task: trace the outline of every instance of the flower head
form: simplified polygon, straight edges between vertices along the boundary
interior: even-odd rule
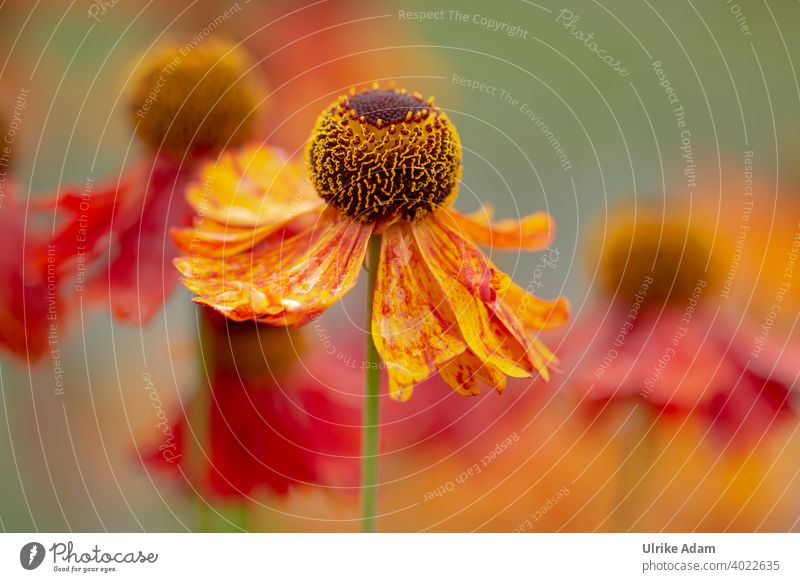
[[[661,214],[650,209],[640,210],[635,214],[617,214],[600,258],[600,272],[605,294],[623,301],[632,301],[640,293],[643,283],[647,283],[647,298],[654,303],[681,302],[691,295],[700,280],[706,283],[717,274],[711,251],[712,242],[711,237],[695,224],[673,218],[665,219]]]
[[[140,139],[154,151],[165,151],[180,156],[189,151],[204,151],[214,154],[225,148],[236,147],[252,137],[257,119],[256,113],[262,100],[263,84],[250,70],[252,66],[250,58],[245,51],[232,43],[220,40],[209,40],[196,46],[182,45],[175,41],[165,42],[154,50],[137,69],[129,103],[131,120]]]
[[[422,218],[444,204],[455,195],[461,175],[461,149],[458,134],[446,114],[433,104],[433,99],[424,100],[420,94],[409,94],[404,91],[374,87],[370,90],[349,93],[328,107],[317,120],[307,151],[307,156],[314,188],[323,199],[349,217],[361,222],[399,218],[414,220]]]
[[[376,348],[387,367],[390,393],[397,399],[408,399],[415,384],[438,372],[460,394],[477,394],[479,381],[502,391],[507,377],[547,376],[556,357],[537,339],[540,331],[563,325],[569,315],[566,300],[542,301],[514,284],[485,257],[475,243],[492,245],[496,248],[536,250],[548,245],[554,230],[548,215],[540,213],[515,221],[491,222],[491,212],[463,215],[450,207],[460,175],[460,150],[454,128],[445,115],[417,96],[374,88],[342,98],[324,112],[312,136],[308,157],[314,190],[284,190],[301,171],[288,159],[281,167],[264,162],[274,156],[266,149],[257,165],[224,159],[219,164],[233,170],[206,193],[207,206],[214,209],[194,229],[177,233],[176,240],[188,256],[175,261],[188,288],[198,295],[195,299],[236,320],[256,319],[274,325],[299,325],[307,322],[343,297],[355,286],[371,235],[382,233],[371,328]],[[274,236],[289,223],[308,225],[293,237]],[[274,168],[267,177],[259,177],[259,166]],[[232,229],[227,226],[227,217],[237,217]],[[253,196],[259,201],[259,212],[253,212]]]

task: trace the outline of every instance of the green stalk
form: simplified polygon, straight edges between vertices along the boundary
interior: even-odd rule
[[[376,528],[378,484],[378,463],[380,432],[380,382],[381,374],[380,365],[381,361],[373,340],[371,327],[373,303],[381,243],[380,236],[372,236],[369,243],[367,263],[368,275],[367,304],[367,344],[365,368],[365,392],[363,414],[362,443],[362,483],[361,490],[362,532],[374,532]]]
[[[212,532],[213,514],[212,516],[205,484],[206,473],[209,463],[206,457],[211,452],[205,448],[209,447],[211,391],[208,377],[213,376],[213,371],[207,370],[208,356],[212,349],[211,329],[201,306],[198,310],[198,361],[196,385],[197,389],[188,406],[189,431],[186,437],[188,462],[187,467],[189,473],[195,482],[195,504],[197,515],[196,532]]]

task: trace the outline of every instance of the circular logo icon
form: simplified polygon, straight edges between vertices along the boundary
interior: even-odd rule
[[[40,566],[44,559],[46,554],[44,546],[37,542],[30,542],[23,546],[20,552],[20,562],[23,568],[27,570],[33,570]]]

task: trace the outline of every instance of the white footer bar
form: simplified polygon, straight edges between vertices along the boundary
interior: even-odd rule
[[[0,580],[178,580],[196,574],[199,580],[249,580],[400,581],[445,580],[466,581],[509,580],[725,580],[800,580],[800,535],[794,534],[297,534],[1,534],[0,539]]]

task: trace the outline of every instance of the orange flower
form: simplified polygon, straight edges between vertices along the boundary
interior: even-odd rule
[[[409,397],[415,384],[438,372],[449,385],[462,394],[478,394],[478,380],[502,391],[507,377],[529,377],[536,373],[546,378],[556,358],[537,338],[539,331],[563,325],[568,316],[567,300],[542,301],[515,285],[484,256],[475,243],[489,244],[501,249],[541,250],[553,236],[553,225],[546,213],[492,224],[488,212],[465,216],[452,208],[461,175],[461,149],[458,135],[447,115],[422,95],[375,87],[339,98],[319,116],[308,146],[307,157],[313,188],[286,190],[300,171],[290,162],[275,163],[269,150],[225,157],[189,195],[196,207],[209,209],[192,231],[177,232],[176,241],[190,256],[176,260],[186,286],[196,294],[195,302],[211,306],[233,320],[255,319],[275,325],[302,325],[343,297],[355,284],[372,235],[382,235],[371,326],[374,343],[387,368],[390,394],[401,401]],[[275,244],[275,231],[296,220],[310,221],[304,230]]]
[[[156,427],[167,439],[144,453],[147,466],[168,473],[178,485],[187,485],[199,495],[220,499],[245,499],[264,489],[277,496],[285,495],[301,486],[334,487],[348,485],[352,475],[357,473],[353,454],[358,450],[358,436],[342,422],[352,420],[351,408],[335,399],[336,394],[321,382],[307,376],[298,381],[298,356],[303,352],[304,337],[298,330],[266,327],[252,322],[231,322],[209,309],[204,308],[199,312],[205,373],[201,375],[201,387],[192,399],[173,414],[178,417],[167,434],[162,427]]]

